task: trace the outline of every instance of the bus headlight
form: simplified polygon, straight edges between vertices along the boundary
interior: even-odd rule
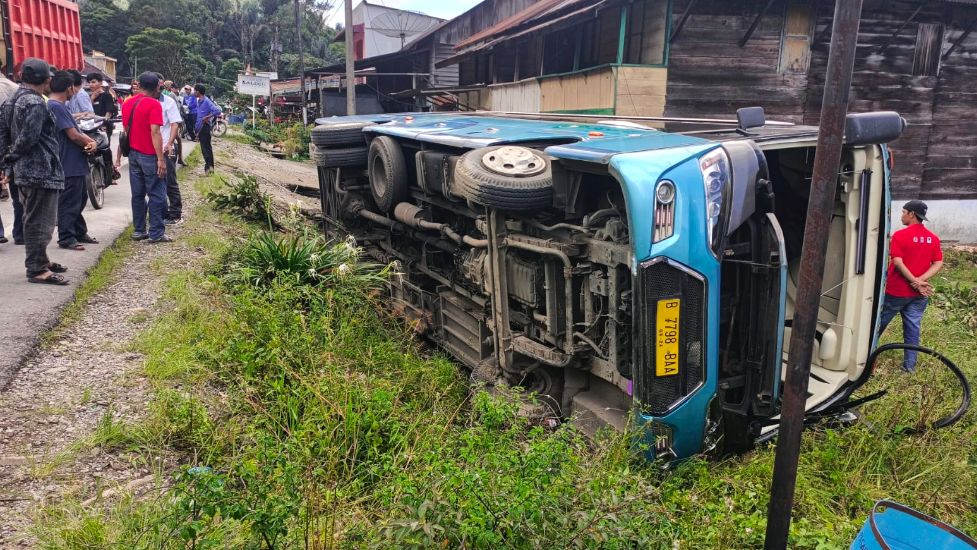
[[[725,224],[726,214],[728,207],[726,199],[731,184],[730,165],[730,160],[724,149],[720,147],[711,151],[700,158],[699,165],[703,180],[706,200],[705,205],[706,212],[707,238],[711,249],[717,258],[721,257],[726,228]]]

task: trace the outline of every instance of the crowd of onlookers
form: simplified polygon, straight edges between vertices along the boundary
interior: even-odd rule
[[[182,203],[176,175],[177,147],[181,125],[186,124],[186,137],[199,141],[207,172],[215,165],[210,140],[211,123],[221,113],[202,85],[178,87],[155,72],[143,72],[132,85],[132,95],[119,104],[113,91],[107,86],[99,72],[84,76],[77,71],[54,70],[45,60],[32,58],[23,61],[19,74],[20,86],[0,74],[0,198],[12,200],[14,217],[10,233],[15,244],[24,245],[27,279],[33,283],[65,285],[69,282],[62,274],[69,268],[48,258],[47,250],[57,226],[57,243],[61,249],[83,251],[86,245],[99,243],[89,232],[83,211],[88,202],[89,157],[100,153],[112,173],[105,183],[112,185],[122,176],[119,170],[123,156],[128,158],[134,232],[132,239],[154,243],[173,242],[165,227],[182,222]],[[113,119],[120,115],[122,130],[114,159],[109,148],[97,153],[97,141],[79,129],[78,121],[95,116],[106,118],[103,128],[110,144],[114,130]],[[0,218],[0,244],[9,242]]]

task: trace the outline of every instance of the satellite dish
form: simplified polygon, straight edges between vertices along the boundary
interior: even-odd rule
[[[401,39],[401,48],[405,45],[407,37],[411,37],[429,29],[434,26],[435,21],[420,14],[407,11],[385,12],[372,19],[371,23],[371,28],[383,35]]]

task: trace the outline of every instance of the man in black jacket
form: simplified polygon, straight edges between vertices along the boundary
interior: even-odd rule
[[[25,266],[29,282],[67,286],[68,282],[61,274],[66,268],[49,260],[46,249],[51,240],[57,216],[59,192],[64,188],[64,176],[60,159],[55,122],[42,95],[48,92],[53,73],[45,60],[30,58],[22,63],[22,85],[11,99],[0,108],[0,150],[5,153],[1,164],[6,177],[11,176],[15,182],[24,211],[23,225],[26,250]]]

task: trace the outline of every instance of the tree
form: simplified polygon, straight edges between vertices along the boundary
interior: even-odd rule
[[[282,78],[294,78],[299,76],[299,58],[298,54],[292,53],[287,53],[281,55],[279,77]],[[306,52],[304,62],[307,69],[324,66],[327,64],[323,59],[310,55]]]
[[[178,82],[201,81],[210,81],[213,77],[213,65],[196,51],[200,40],[194,35],[172,28],[161,29],[148,28],[131,36],[126,40],[126,51],[133,63],[137,65],[140,72],[150,70],[162,73],[164,77]]]
[[[221,96],[232,92],[237,81],[237,76],[243,73],[245,66],[243,62],[236,58],[232,58],[225,61],[221,64],[218,77],[214,87],[214,96]]]
[[[84,46],[100,50],[118,59],[118,78],[125,78],[137,69],[157,71],[178,82],[200,82],[211,85],[217,94],[230,89],[229,71],[240,63],[258,70],[280,69],[283,75],[297,75],[298,34],[295,29],[295,0],[169,0],[162,4],[155,0],[81,0],[80,5]],[[331,43],[337,30],[326,24],[326,17],[336,0],[300,0],[302,19],[301,36],[307,58],[306,67],[337,62],[343,60],[342,45]],[[233,60],[230,69],[224,66]]]

